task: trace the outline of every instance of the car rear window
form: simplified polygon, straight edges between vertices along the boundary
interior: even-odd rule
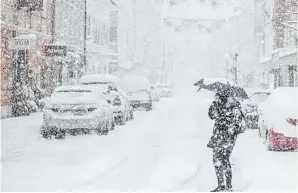
[[[57,91],[53,94],[55,97],[62,98],[60,97],[65,98],[82,97],[82,98],[89,97],[87,98],[92,97],[94,97],[94,92],[93,92],[90,90],[83,90],[80,89],[76,90],[61,90]]]

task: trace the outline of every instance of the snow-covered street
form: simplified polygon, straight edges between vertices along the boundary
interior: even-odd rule
[[[209,191],[216,187],[217,183],[212,162],[212,152],[206,145],[212,132],[212,122],[207,115],[207,110],[211,102],[208,98],[177,96],[170,99],[163,99],[160,103],[156,103],[152,112],[136,112],[135,120],[128,122],[123,126],[118,126],[106,136],[89,135],[67,136],[65,140],[45,140],[39,136],[38,131],[42,121],[42,114],[35,114],[29,117],[13,118],[2,120],[2,191],[23,191],[92,190],[139,191],[143,190],[174,191]],[[297,152],[268,152],[258,137],[256,130],[249,130],[239,137],[232,155],[233,181],[235,190],[240,191],[297,191]]]

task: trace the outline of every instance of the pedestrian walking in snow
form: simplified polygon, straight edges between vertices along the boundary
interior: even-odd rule
[[[230,161],[229,159],[236,141],[237,135],[243,132],[242,127],[243,114],[241,111],[241,106],[239,102],[230,96],[227,91],[222,91],[217,93],[216,94],[216,100],[212,104],[209,109],[208,116],[213,120],[215,120],[213,134],[207,146],[213,150],[213,162],[218,182],[218,187],[210,192],[232,191],[232,171]]]

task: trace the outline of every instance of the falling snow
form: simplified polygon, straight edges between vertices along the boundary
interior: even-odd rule
[[[1,191],[8,191],[133,191],[216,191],[297,191],[297,146],[297,102],[298,96],[297,81],[297,0],[100,0],[69,1],[59,0],[26,0],[22,1],[6,0],[1,3]]]

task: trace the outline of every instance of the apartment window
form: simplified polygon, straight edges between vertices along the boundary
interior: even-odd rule
[[[106,28],[105,24],[102,24],[101,33],[101,44],[104,45],[105,43],[105,32]]]
[[[289,80],[288,78],[289,87],[293,87],[297,86],[297,66],[291,65],[288,67],[288,72],[289,74],[288,73]]]
[[[97,42],[98,30],[98,26],[97,21],[94,26],[93,40],[93,43],[96,43]]]
[[[117,26],[111,26],[110,29],[110,42],[117,43]]]
[[[101,24],[99,21],[97,31],[97,39],[96,43],[99,44],[101,43]]]
[[[14,29],[12,32],[12,38],[16,37],[16,31]]]

